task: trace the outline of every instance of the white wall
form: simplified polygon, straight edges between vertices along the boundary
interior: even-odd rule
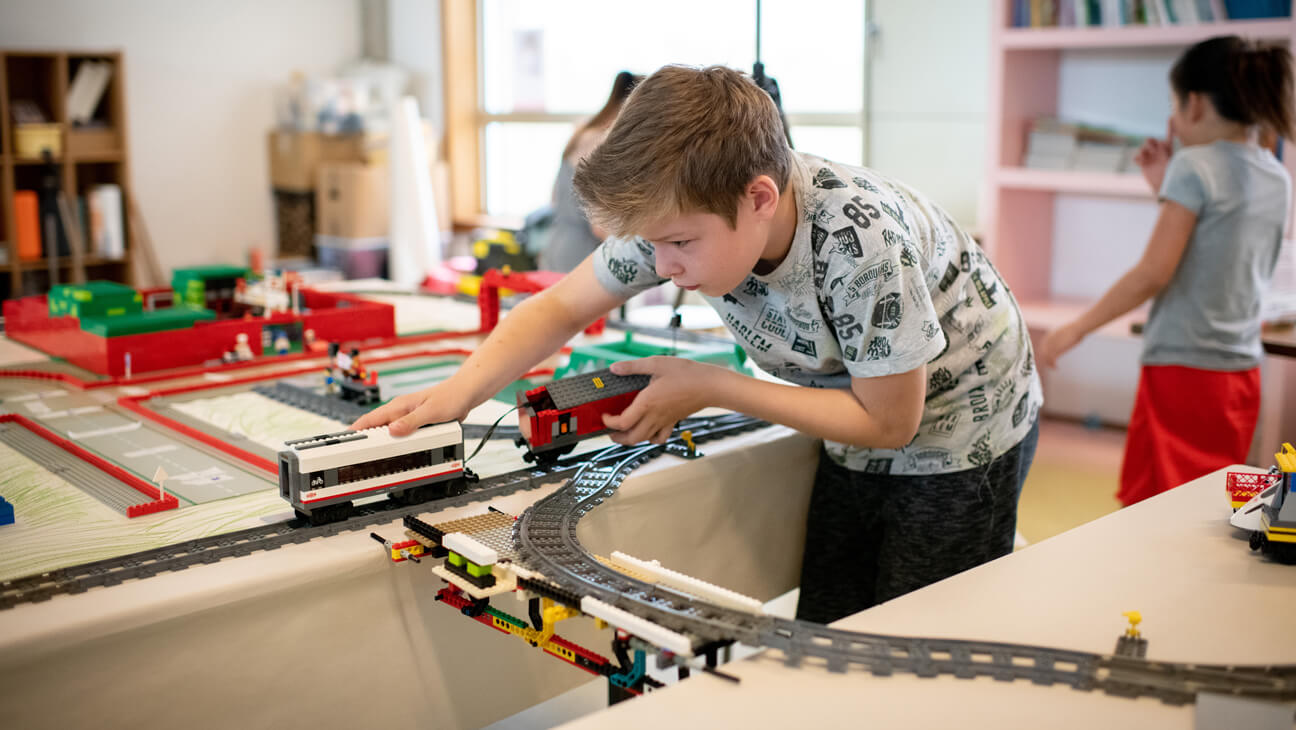
[[[979,191],[984,178],[990,23],[991,4],[985,0],[870,0],[872,22],[881,31],[870,38],[871,68],[869,76],[870,143],[867,165],[922,191],[947,210],[961,224],[975,227]]]
[[[410,91],[418,99],[421,115],[430,120],[438,136],[444,131],[444,95],[442,81],[443,70],[441,28],[441,0],[388,0],[388,49],[390,61],[410,72]]]
[[[124,53],[132,186],[166,276],[173,267],[214,263],[244,263],[251,245],[274,251],[273,211],[266,157],[266,134],[273,124],[272,87],[287,80],[293,71],[326,73],[359,56],[361,40],[359,0],[44,0],[0,0],[0,47],[50,49],[121,49]]]

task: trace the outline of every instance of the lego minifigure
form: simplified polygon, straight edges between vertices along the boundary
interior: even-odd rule
[[[336,392],[338,385],[339,349],[339,344],[330,342],[327,346],[328,359],[324,369],[324,379],[325,389],[328,394],[332,394]]]
[[[1147,639],[1143,637],[1137,627],[1141,620],[1141,613],[1137,611],[1127,611],[1122,613],[1130,622],[1124,634],[1119,637],[1114,653],[1118,656],[1124,656],[1136,658],[1145,658],[1147,651]]]
[[[273,345],[275,350],[278,355],[284,355],[289,353],[291,346],[290,341],[285,332],[281,330],[277,330],[274,338]]]
[[[253,354],[248,341],[248,335],[245,333],[238,333],[236,337],[236,342],[234,350],[235,361],[245,361],[253,359]]]

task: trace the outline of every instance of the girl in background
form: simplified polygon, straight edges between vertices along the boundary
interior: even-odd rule
[[[1083,315],[1047,335],[1037,355],[1047,368],[1094,330],[1154,297],[1143,338],[1142,369],[1125,447],[1118,498],[1128,506],[1226,465],[1246,461],[1260,407],[1261,297],[1273,273],[1289,214],[1292,181],[1284,167],[1257,139],[1275,134],[1291,139],[1293,119],[1292,57],[1287,48],[1253,43],[1236,36],[1210,38],[1187,49],[1170,70],[1173,104],[1166,141],[1148,140],[1135,158],[1160,200],[1159,216],[1142,258]],[[1177,137],[1182,147],[1172,154],[1172,140]]]
[[[561,166],[554,184],[552,203],[553,217],[544,247],[539,254],[539,266],[542,270],[570,272],[605,239],[604,232],[591,225],[573,194],[572,181],[577,163],[603,141],[632,89],[643,77],[624,71],[617,74],[609,97],[603,108],[575,131],[564,149]]]

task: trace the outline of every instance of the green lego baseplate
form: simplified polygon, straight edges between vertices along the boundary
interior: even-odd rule
[[[171,284],[176,302],[196,306],[204,306],[207,299],[206,292],[208,280],[219,280],[230,283],[239,278],[248,279],[251,273],[249,269],[240,266],[220,265],[212,265],[175,269]]]
[[[192,327],[196,321],[210,321],[216,319],[216,314],[210,310],[188,307],[171,308],[110,317],[84,317],[80,319],[81,328],[85,331],[105,337],[112,337],[148,333]]]
[[[80,318],[91,317],[113,317],[134,314],[142,312],[142,296],[135,289],[119,283],[107,281],[93,281],[82,284],[57,285],[52,287],[47,297],[50,317],[71,316]]]
[[[556,370],[554,376],[555,380],[572,375],[586,373],[607,368],[614,362],[664,355],[674,356],[701,362],[725,366],[742,373],[752,374],[746,362],[746,354],[739,345],[700,345],[692,343],[681,343],[676,346],[647,343],[635,340],[632,333],[626,333],[624,340],[573,347],[569,360]]]

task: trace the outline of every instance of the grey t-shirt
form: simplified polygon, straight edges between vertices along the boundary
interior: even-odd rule
[[[576,268],[601,242],[593,233],[589,223],[575,195],[572,183],[575,166],[571,160],[564,159],[555,180],[552,199],[553,218],[547,244],[538,257],[541,270],[568,272]]]
[[[733,292],[708,299],[755,363],[772,375],[806,387],[849,388],[851,377],[872,377],[907,372],[927,362],[928,388],[922,421],[914,441],[900,449],[864,449],[826,442],[831,458],[854,471],[897,474],[949,473],[985,465],[1023,440],[1043,401],[1025,324],[1013,298],[977,245],[945,212],[918,193],[871,170],[838,164],[798,152],[794,157],[791,192],[795,195],[800,215],[789,253],[773,272],[749,275]],[[639,237],[606,240],[594,258],[596,277],[609,291],[627,296],[657,285],[653,246]]]
[[[1233,371],[1255,368],[1261,361],[1260,316],[1261,297],[1270,280],[1279,253],[1291,195],[1291,181],[1286,169],[1266,150],[1252,144],[1217,141],[1211,144],[1184,147],[1171,158],[1160,191],[1160,199],[1178,203],[1196,214],[1198,220],[1173,278],[1153,303],[1144,334],[1142,362],[1147,365],[1178,365],[1211,370]]]

